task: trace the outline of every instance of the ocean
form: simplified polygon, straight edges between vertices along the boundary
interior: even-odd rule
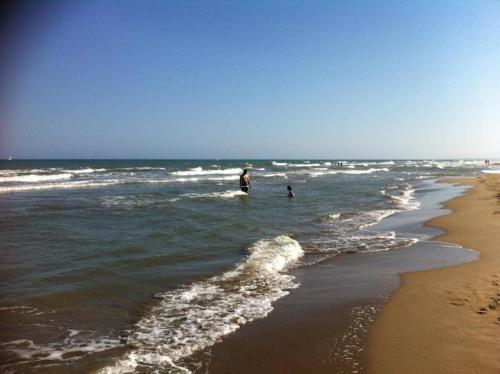
[[[295,268],[306,272],[325,262],[361,253],[390,252],[413,245],[421,239],[417,236],[400,235],[395,231],[372,228],[385,219],[420,207],[418,192],[423,183],[447,176],[471,176],[490,171],[481,160],[43,160],[0,161],[0,368],[2,372],[139,372],[188,372],[194,369],[183,366],[183,360],[217,343],[249,322],[266,318],[277,301],[301,288],[300,280],[291,273]],[[238,190],[239,173],[247,168],[253,184],[248,196]],[[292,185],[296,198],[287,197],[287,185]]]

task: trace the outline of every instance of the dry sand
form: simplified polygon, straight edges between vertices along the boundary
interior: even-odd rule
[[[403,274],[403,285],[390,299],[370,330],[367,355],[369,372],[388,374],[400,373],[500,373],[500,174],[453,181],[474,187],[467,193],[446,203],[445,207],[452,209],[453,213],[430,220],[427,224],[447,230],[445,234],[438,236],[434,240],[456,243],[481,252],[479,261],[442,269]]]

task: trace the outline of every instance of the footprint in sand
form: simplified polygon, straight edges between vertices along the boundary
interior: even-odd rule
[[[457,306],[463,306],[470,301],[466,298],[463,299],[457,298],[451,300],[450,304]]]

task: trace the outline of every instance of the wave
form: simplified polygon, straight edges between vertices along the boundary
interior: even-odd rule
[[[368,222],[363,222],[359,227],[363,229],[376,224],[381,221],[381,220],[390,216],[397,212],[397,210],[388,209],[384,209],[382,210],[377,210],[365,212],[362,213],[364,220],[368,220]]]
[[[486,169],[481,171],[484,173],[495,174],[496,174],[500,173],[500,169]]]
[[[91,168],[85,168],[84,169],[80,169],[66,170],[63,171],[76,174],[87,174],[97,172],[102,172],[108,170],[104,168],[95,169]]]
[[[237,181],[240,177],[237,175],[226,175],[200,178],[202,177],[170,178],[151,179],[143,178],[104,179],[100,180],[76,180],[58,183],[44,183],[38,184],[34,183],[9,186],[0,186],[0,193],[8,193],[57,189],[80,189],[105,187],[115,185],[138,184],[151,184],[174,183],[190,183],[210,181]]]
[[[307,162],[301,163],[295,163],[279,162],[273,161],[270,163],[274,166],[283,167],[303,168],[306,168],[319,167],[323,165],[319,163],[311,163]],[[327,164],[322,164],[325,165]]]
[[[362,170],[344,170],[338,171],[339,173],[350,174],[369,174],[375,172],[387,172],[390,170],[387,168],[368,168],[370,169]]]
[[[334,214],[329,214],[322,216],[317,219],[318,222],[329,222],[338,220],[341,216],[341,213],[332,213]]]
[[[393,161],[391,160],[387,161],[379,161],[361,162],[357,162],[353,164],[364,166],[367,167],[371,165],[393,165],[397,164]]]
[[[370,227],[376,224],[385,218],[399,211],[390,209],[347,213],[336,213],[319,217],[316,221],[328,230],[311,240],[308,247],[306,247],[306,252],[316,254],[329,255],[348,254],[362,252],[372,252],[392,250],[408,246],[418,241],[416,238],[400,238],[392,231],[382,231],[370,230]]]
[[[0,193],[4,193],[19,192],[40,190],[61,189],[72,189],[91,188],[102,187],[126,183],[128,181],[120,180],[104,180],[102,181],[77,181],[58,183],[37,184],[31,185],[21,185],[5,187],[0,187]]]
[[[286,166],[289,164],[285,162],[280,162],[272,161],[271,164],[275,166]]]
[[[386,172],[390,170],[386,168],[372,168],[368,169],[346,170],[342,169],[338,170],[332,170],[325,168],[316,168],[311,170],[308,170],[302,173],[296,172],[293,174],[304,174],[312,177],[316,177],[324,175],[347,174],[355,175],[370,174],[376,172]]]
[[[243,169],[239,168],[219,169],[205,170],[201,167],[197,167],[188,170],[171,172],[172,175],[185,176],[196,176],[216,174],[239,174],[243,171],[241,170]]]
[[[69,173],[63,173],[59,174],[44,175],[36,174],[19,175],[4,177],[0,177],[0,182],[23,182],[34,183],[44,181],[60,180],[72,178],[73,175]]]
[[[263,318],[272,311],[274,301],[288,294],[288,290],[299,286],[294,277],[283,273],[303,255],[303,251],[298,242],[286,236],[278,236],[272,239],[259,240],[250,247],[248,257],[233,269],[204,281],[157,295],[162,300],[155,306],[136,324],[134,329],[127,339],[127,343],[133,350],[111,365],[103,368],[98,373],[125,373],[154,365],[161,369],[184,369],[174,364],[180,359],[214,344],[223,336],[237,330],[241,325],[256,319]]]
[[[258,176],[265,177],[282,177],[287,178],[287,177],[286,173],[271,173],[267,174],[263,174]]]
[[[291,163],[287,165],[288,167],[301,168],[307,168],[318,167],[322,166],[321,164],[317,163],[300,163],[294,164],[296,163]]]
[[[208,177],[203,178],[195,177],[179,178],[175,178],[171,181],[180,182],[189,182],[210,181],[235,181],[239,180],[239,176],[237,175],[233,175],[235,176],[228,176]]]
[[[197,198],[230,198],[238,196],[244,196],[248,195],[244,192],[239,190],[225,190],[227,191],[208,193],[194,193],[182,194],[178,197]]]
[[[23,360],[20,364],[30,360],[41,362],[46,361],[61,361],[65,360],[64,355],[78,356],[91,354],[115,348],[123,344],[118,339],[106,337],[85,340],[73,338],[82,332],[75,330],[68,330],[69,334],[61,343],[52,343],[45,345],[34,344],[33,340],[25,339],[21,339],[3,343],[0,344],[4,350],[13,353]],[[2,367],[5,368],[7,364]]]
[[[420,207],[420,202],[417,201],[414,196],[415,190],[409,185],[405,185],[405,189],[400,191],[399,195],[390,194],[383,190],[380,191],[383,196],[388,199],[395,201],[397,205],[403,209],[408,210],[416,209]],[[388,187],[391,188],[393,187]]]
[[[131,209],[139,207],[148,206],[153,206],[169,202],[177,201],[177,198],[171,198],[154,196],[148,195],[150,196],[120,195],[111,195],[98,198],[99,203],[106,208],[116,208]]]
[[[135,166],[137,167],[123,167],[106,169],[104,170],[113,171],[118,171],[116,172],[123,171],[164,171],[167,169],[164,167],[149,167],[147,166],[141,167]]]

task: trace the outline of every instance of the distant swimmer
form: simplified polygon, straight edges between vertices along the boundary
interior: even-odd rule
[[[295,195],[291,186],[287,186],[288,194],[288,198],[294,198],[295,196]]]
[[[242,174],[240,176],[239,182],[241,191],[248,193],[248,192],[251,187],[250,181],[250,177],[248,174],[248,170],[246,169],[244,169]]]

